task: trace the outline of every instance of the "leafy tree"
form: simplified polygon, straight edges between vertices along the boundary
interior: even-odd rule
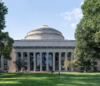
[[[6,7],[2,1],[0,1],[0,55],[3,55],[3,58],[7,60],[11,60],[10,53],[11,55],[12,47],[14,42],[12,38],[10,38],[10,37],[8,33],[9,32],[3,32],[2,29],[3,31],[6,26],[5,25],[5,16],[8,12],[8,8]]]
[[[72,64],[72,61],[68,60],[67,59],[64,63],[64,67],[62,68],[68,68],[66,67],[71,68]]]
[[[19,72],[19,68],[24,68],[26,64],[27,63],[23,61],[25,60],[19,59],[15,61],[14,62],[17,67],[17,68]]]
[[[100,0],[85,0],[83,5],[81,7],[83,13],[83,17],[80,22],[77,26],[75,33],[75,39],[77,40],[76,43],[76,47],[74,51],[74,61],[73,61],[76,66],[82,66],[86,68],[86,72],[90,66],[94,66],[92,64],[96,59],[100,59],[100,34],[99,36],[100,32]]]

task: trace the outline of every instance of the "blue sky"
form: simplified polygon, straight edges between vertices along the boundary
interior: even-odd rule
[[[66,39],[71,40],[75,40],[74,35],[76,27],[76,23],[77,25],[82,17],[81,5],[83,4],[84,0],[2,0],[8,8],[8,14],[6,16],[6,26],[7,26],[4,31],[10,32],[9,33],[9,34],[12,38],[17,39],[24,39],[24,38],[29,31],[38,27],[42,25],[47,25],[56,29],[62,32],[62,33],[65,38]]]

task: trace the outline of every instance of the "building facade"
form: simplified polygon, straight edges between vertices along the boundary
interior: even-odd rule
[[[9,61],[4,60],[2,55],[1,57],[0,55],[0,69],[3,71],[16,72],[17,69],[21,71],[23,70],[21,68],[17,68],[15,64],[14,65],[14,61],[22,59],[23,60],[26,62],[26,67],[25,65],[24,70],[33,71],[31,72],[42,71],[51,71],[49,70],[58,71],[64,71],[68,72],[69,71],[74,72],[84,70],[83,68],[71,68],[73,67],[68,68],[64,68],[64,61],[68,59],[69,60],[73,60],[74,58],[73,54],[76,43],[76,40],[65,40],[64,37],[61,32],[46,25],[42,26],[41,26],[27,33],[27,34],[23,40],[15,40],[13,46],[11,55],[12,59]],[[98,61],[95,62],[96,68],[100,70],[100,62]],[[93,68],[89,69],[92,70],[92,69]]]

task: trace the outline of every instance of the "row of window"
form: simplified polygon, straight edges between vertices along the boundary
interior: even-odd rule
[[[7,60],[4,60],[4,70],[7,70]],[[0,69],[1,67],[1,54],[0,56]]]
[[[71,57],[71,53],[68,53],[68,57]],[[18,53],[18,57],[21,57],[21,55],[22,54]],[[31,52],[30,57],[33,57],[33,53],[32,54]],[[24,54],[25,57],[27,57],[27,54]],[[63,57],[66,55],[62,54],[62,58]]]

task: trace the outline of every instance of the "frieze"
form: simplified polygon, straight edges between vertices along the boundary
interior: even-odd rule
[[[76,48],[73,46],[13,46],[13,48]]]

